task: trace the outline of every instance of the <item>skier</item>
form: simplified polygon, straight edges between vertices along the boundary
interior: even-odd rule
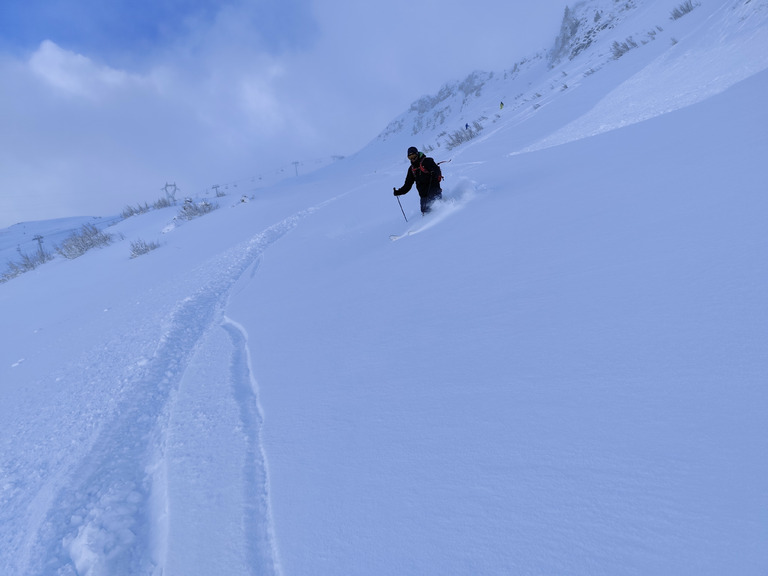
[[[404,184],[401,188],[393,188],[395,196],[400,196],[409,192],[415,182],[419,194],[421,211],[423,215],[431,211],[432,204],[437,200],[443,199],[440,184],[442,177],[440,168],[434,160],[421,152],[415,147],[410,147],[406,153],[411,163]]]

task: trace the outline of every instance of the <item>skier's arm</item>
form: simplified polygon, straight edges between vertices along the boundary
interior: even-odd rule
[[[404,185],[399,189],[395,188],[394,193],[395,196],[403,195],[410,191],[415,181],[412,171],[409,169],[406,177]]]

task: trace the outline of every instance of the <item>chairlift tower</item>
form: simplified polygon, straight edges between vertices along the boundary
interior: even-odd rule
[[[175,183],[171,184],[166,182],[165,186],[161,190],[165,191],[166,198],[171,202],[175,204],[176,200],[175,196],[177,191],[181,191],[180,190]]]

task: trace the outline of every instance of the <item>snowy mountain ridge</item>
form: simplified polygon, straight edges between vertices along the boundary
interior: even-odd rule
[[[400,143],[410,139],[429,152],[439,148],[450,150],[479,136],[483,131],[515,126],[532,118],[541,107],[556,103],[567,107],[571,100],[577,100],[577,110],[583,105],[572,93],[582,86],[601,83],[601,77],[618,69],[630,72],[652,64],[656,59],[683,60],[679,73],[688,75],[684,85],[691,86],[693,72],[701,74],[700,83],[713,84],[712,94],[768,65],[762,46],[768,3],[764,0],[742,0],[687,2],[676,0],[659,0],[644,2],[633,0],[585,0],[565,9],[560,33],[549,50],[539,52],[516,63],[510,68],[497,73],[477,71],[471,73],[464,80],[446,83],[436,95],[423,97],[412,104],[408,111],[392,121],[378,137],[379,141],[386,142],[396,138]],[[686,72],[686,66],[695,66],[691,52],[695,49],[706,51],[705,42],[709,42],[712,50],[721,49],[716,39],[721,35],[745,36],[747,45],[732,64],[735,70],[722,72],[730,78],[718,83],[718,72],[701,69]],[[662,105],[654,114],[676,109],[675,105]],[[617,60],[629,57],[632,65],[618,66]],[[668,79],[662,77],[643,80],[661,84]],[[702,54],[701,62],[705,67],[710,55]],[[616,79],[612,78],[604,84],[613,88]],[[606,88],[598,88],[592,92],[596,95]],[[747,58],[753,66],[745,66]],[[750,36],[750,30],[760,37]]]

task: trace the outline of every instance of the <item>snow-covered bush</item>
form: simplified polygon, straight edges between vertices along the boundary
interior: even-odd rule
[[[160,247],[159,243],[153,241],[148,243],[142,239],[138,239],[138,240],[131,242],[131,258],[135,258],[139,256],[147,253]]]
[[[111,243],[113,239],[113,235],[100,231],[97,227],[92,224],[84,224],[79,232],[74,233],[64,240],[64,242],[57,248],[57,252],[66,258],[73,259],[82,255],[90,249],[107,245]]]
[[[618,59],[626,53],[632,49],[638,46],[637,42],[630,36],[623,42],[614,41],[612,45],[612,53],[614,59]]]
[[[452,150],[463,143],[475,138],[483,128],[482,124],[476,121],[474,121],[472,126],[457,130],[450,134],[448,134],[448,139],[446,143],[446,147],[448,150]]]
[[[133,216],[143,214],[150,211],[149,205],[145,201],[144,205],[138,204],[134,207],[135,206],[126,206],[121,213],[122,218],[126,219]]]
[[[177,217],[183,220],[191,220],[209,213],[219,207],[218,204],[213,204],[205,200],[199,203],[195,203],[192,199],[187,198],[184,204],[178,213]]]
[[[175,204],[175,200],[167,196],[166,197],[162,197],[155,201],[153,205],[153,209],[159,210],[160,209],[169,207]]]
[[[23,252],[20,247],[17,250],[20,257],[18,261],[7,261],[7,270],[0,277],[0,283],[5,282],[19,275],[32,270],[38,266],[52,260],[53,256],[44,249],[40,243],[38,250],[31,254]]]
[[[676,20],[691,12],[691,11],[700,4],[694,4],[691,0],[687,0],[681,4],[674,9],[671,13],[670,18],[672,20]]]

